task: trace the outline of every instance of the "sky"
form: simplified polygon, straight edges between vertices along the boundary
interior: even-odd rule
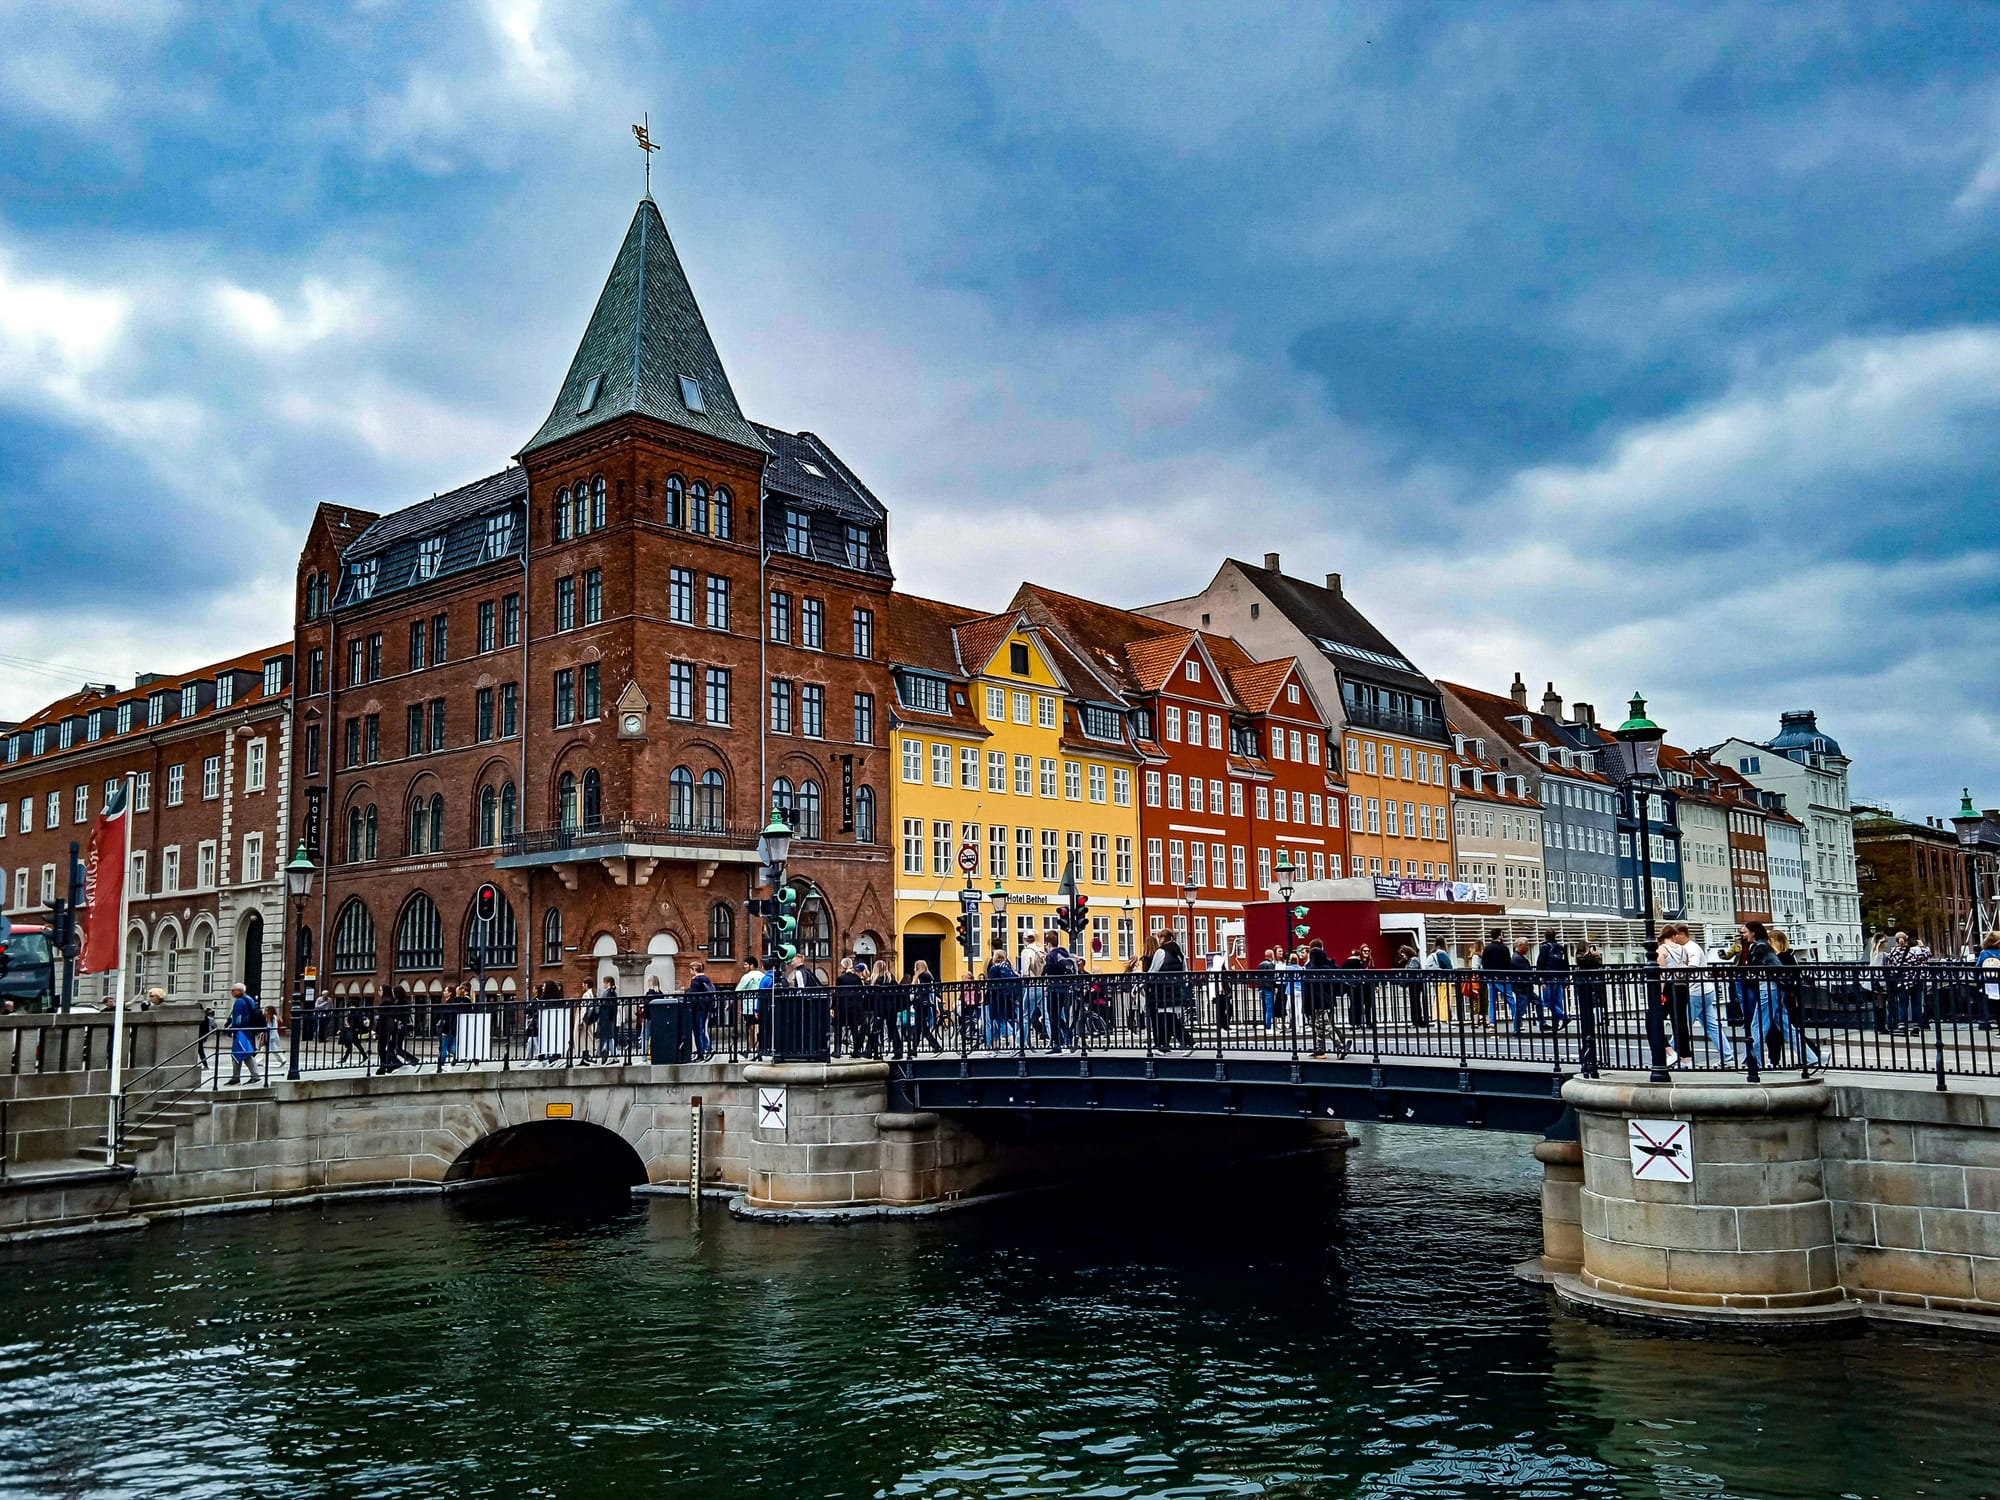
[[[1023,578],[1128,606],[1197,592],[1227,554],[1327,573],[1430,675],[1504,691],[1514,674],[1610,712],[1637,688],[1679,745],[1771,736],[1781,710],[1810,707],[1853,759],[1855,793],[1915,816],[2000,803],[2000,238],[2000,8],[1957,5],[1018,6],[473,4],[0,4],[0,721],[91,682],[187,668],[287,638],[298,549],[317,502],[389,511],[502,468],[545,417],[643,186],[630,123],[651,115],[654,190],[745,412],[828,440],[891,508],[891,559],[905,589],[997,609]]]

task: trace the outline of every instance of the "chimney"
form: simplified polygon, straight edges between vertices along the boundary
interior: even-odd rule
[[[1517,670],[1510,688],[1510,698],[1515,707],[1525,709],[1527,705],[1527,689],[1520,673]]]
[[[1547,684],[1541,705],[1542,715],[1559,722],[1563,719],[1563,699],[1556,693],[1552,681]]]
[[[1273,572],[1281,572],[1280,554],[1275,552],[1266,552],[1264,556],[1264,566],[1266,570]]]
[[[1591,704],[1579,701],[1572,706],[1576,722],[1588,727],[1594,728],[1596,723],[1594,712],[1594,708]]]
[[[1326,576],[1325,589],[1337,597],[1344,597],[1343,593],[1342,576],[1339,572],[1328,572]]]

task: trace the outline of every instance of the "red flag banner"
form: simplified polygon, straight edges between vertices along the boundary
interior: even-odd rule
[[[121,913],[124,882],[128,866],[129,829],[128,782],[121,780],[90,832],[84,864],[83,935],[77,969],[81,974],[116,972],[121,964]]]

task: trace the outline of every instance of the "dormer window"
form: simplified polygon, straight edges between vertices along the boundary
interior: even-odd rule
[[[679,377],[679,385],[684,406],[690,413],[702,413],[706,410],[703,390],[699,383],[691,377],[683,375]]]
[[[59,748],[67,749],[72,746],[74,738],[74,727],[75,721],[71,719],[65,719],[60,722],[58,736]]]
[[[799,556],[809,556],[811,552],[811,535],[810,518],[807,512],[794,507],[787,507],[784,516],[785,549],[790,553]]]
[[[486,519],[485,556],[490,559],[504,557],[512,551],[513,516],[510,512],[490,516]]]
[[[576,408],[576,415],[584,415],[591,411],[596,403],[602,386],[602,375],[593,375],[589,379]]]
[[[378,561],[373,558],[350,565],[350,572],[353,596],[358,602],[371,598],[376,586],[378,571]]]
[[[184,686],[181,692],[180,717],[185,718],[192,717],[199,709],[199,690],[197,685],[192,683]]]
[[[427,580],[436,577],[441,564],[445,541],[441,534],[422,539],[418,547],[416,572],[418,580]]]
[[[870,538],[868,528],[848,522],[844,527],[844,544],[848,567],[864,568],[868,565],[870,557]]]
[[[225,673],[217,678],[215,704],[218,709],[230,707],[233,703],[235,688],[235,680],[232,674]]]

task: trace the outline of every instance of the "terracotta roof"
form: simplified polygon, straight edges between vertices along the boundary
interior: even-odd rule
[[[979,673],[991,659],[1001,643],[1011,635],[1021,619],[1018,612],[1008,611],[967,621],[957,626],[956,633],[959,659],[967,675]]]
[[[1294,664],[1289,658],[1272,662],[1252,663],[1226,670],[1229,684],[1246,708],[1257,714],[1268,713],[1275,705],[1279,694],[1292,672]]]
[[[1027,613],[1031,619],[1066,637],[1067,647],[1122,694],[1144,692],[1124,650],[1130,643],[1169,633],[1184,638],[1188,630],[1144,616],[1025,582],[1018,589],[1009,607]]]
[[[1137,686],[1141,692],[1158,692],[1166,685],[1176,666],[1186,654],[1192,644],[1194,632],[1177,629],[1169,634],[1130,641],[1124,646],[1124,652]]]
[[[888,596],[885,637],[888,659],[893,663],[955,677],[967,675],[959,659],[955,630],[959,625],[986,617],[978,610],[896,591]]]
[[[96,741],[78,740],[65,752],[52,745],[44,753],[43,759],[91,746],[102,746],[119,738],[115,726],[116,705],[129,701],[138,705],[128,737],[145,733],[144,708],[147,699],[158,693],[178,694],[189,682],[214,681],[219,674],[232,671],[255,674],[258,680],[236,696],[224,713],[264,700],[262,676],[264,662],[273,657],[291,658],[291,643],[287,641],[258,651],[250,652],[179,674],[159,676],[142,687],[104,692],[93,686],[49,703],[20,721],[7,734],[31,735],[37,727],[57,725],[63,719],[101,709],[113,711],[112,726]],[[187,721],[176,717],[152,729],[156,731],[205,717],[218,711],[210,704]],[[24,743],[22,764],[33,758]],[[283,698],[289,690],[289,686],[272,697]]]

